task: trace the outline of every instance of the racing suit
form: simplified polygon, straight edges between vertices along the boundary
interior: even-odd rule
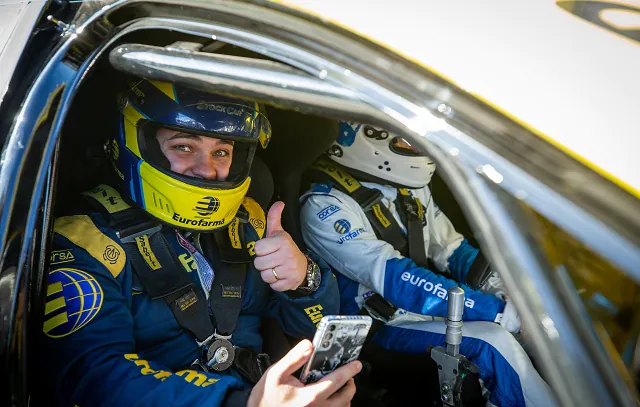
[[[194,337],[180,327],[170,308],[163,299],[153,299],[146,294],[114,230],[108,227],[106,217],[97,213],[61,217],[56,220],[49,271],[43,340],[47,365],[43,366],[60,405],[65,406],[218,406],[245,405],[251,388],[250,384],[232,368],[220,373],[191,370],[190,364],[202,355]],[[262,340],[259,331],[262,316],[274,317],[286,333],[294,337],[312,337],[322,314],[338,314],[338,283],[325,262],[315,259],[322,270],[321,285],[313,294],[294,298],[286,293],[273,291],[262,279],[251,263],[247,269],[241,309],[231,341],[235,345],[261,352]],[[195,253],[181,234],[168,226],[161,231],[167,238],[173,251],[199,290],[203,290],[202,268],[207,268],[199,251]],[[243,225],[247,240],[258,240],[258,235],[250,223]],[[209,267],[210,275],[213,279],[216,271]]]
[[[301,221],[303,236],[307,245],[329,263],[336,273],[341,295],[341,314],[358,314],[366,299],[374,293],[381,295],[399,309],[372,339],[377,345],[389,350],[416,353],[425,352],[428,345],[445,346],[445,324],[443,319],[447,314],[446,294],[450,287],[460,285],[454,280],[463,281],[478,252],[455,229],[444,213],[433,202],[429,188],[410,190],[411,195],[418,198],[425,208],[426,224],[423,229],[424,244],[427,255],[441,271],[449,273],[455,280],[416,265],[410,258],[403,257],[391,244],[378,239],[364,211],[353,198],[332,186],[331,182],[317,183],[301,197]],[[463,319],[467,321],[464,326],[460,352],[477,365],[484,385],[490,392],[489,403],[501,406],[555,406],[549,387],[539,375],[521,346],[509,332],[497,324],[505,307],[505,302],[496,296],[472,290],[465,286],[465,303]],[[406,229],[394,204],[398,191],[392,186],[361,182],[363,186],[382,191],[382,200],[406,235]]]

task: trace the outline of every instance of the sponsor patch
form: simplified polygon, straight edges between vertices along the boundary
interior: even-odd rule
[[[64,216],[55,220],[55,232],[69,240],[72,243],[87,251],[87,253],[104,265],[110,272],[114,278],[119,276],[123,269],[126,263],[126,254],[120,246],[96,227],[92,220],[86,215]]]
[[[156,271],[162,267],[157,259],[150,246],[148,235],[142,235],[135,238],[136,243],[139,251],[145,261],[152,271]]]
[[[218,198],[211,196],[205,196],[199,200],[193,210],[203,217],[209,216],[214,213],[217,212],[220,206],[220,202]]]
[[[361,185],[357,180],[350,175],[331,163],[322,160],[317,162],[310,168],[316,169],[325,173],[330,176],[333,180],[337,182],[344,187],[347,191],[351,193],[358,189]]]
[[[416,287],[421,288],[428,293],[439,298],[443,300],[448,300],[448,293],[446,289],[439,283],[434,285],[432,282],[426,280],[405,271],[400,275],[400,279],[405,282],[407,282]],[[469,308],[474,309],[475,301],[469,298],[465,298],[464,305]]]
[[[61,268],[49,272],[48,281],[43,330],[46,335],[52,338],[60,338],[72,334],[88,324],[98,313],[102,305],[104,295],[101,287],[96,279],[85,271],[69,268]]]
[[[197,297],[194,291],[190,290],[182,296],[180,297],[176,300],[176,304],[179,308],[183,312],[198,301]]]
[[[241,249],[242,245],[240,239],[239,232],[240,223],[238,218],[234,218],[234,219],[230,224],[228,228],[228,232],[231,244],[234,249]]]
[[[334,224],[334,230],[339,234],[344,234],[349,233],[349,232],[351,228],[351,224],[345,219],[338,219]]]
[[[324,309],[323,308],[320,304],[303,309],[313,323],[317,326],[320,322],[323,317],[322,313],[320,312]]]
[[[336,213],[342,209],[339,206],[335,205],[331,205],[326,207],[317,213],[319,220],[323,221],[332,215]]]
[[[120,252],[118,248],[114,245],[107,245],[103,253],[103,259],[108,262],[112,265],[114,265],[117,263],[121,253]]]
[[[338,244],[342,244],[346,241],[355,239],[357,237],[366,231],[362,228],[358,229],[354,230],[344,235],[339,239],[337,241]]]
[[[340,122],[339,129],[339,135],[337,139],[337,143],[343,146],[348,147],[352,145],[355,141],[356,135],[362,125],[355,122],[351,121],[349,122]]]
[[[97,201],[110,213],[115,213],[130,208],[130,205],[126,203],[115,189],[107,185],[101,184],[94,189],[82,193],[83,195],[91,197]]]
[[[256,229],[260,229],[261,230],[265,229],[266,226],[264,222],[260,219],[251,218],[250,221],[251,225]]]
[[[50,255],[50,265],[62,264],[63,263],[71,262],[75,260],[72,249],[67,249],[61,250],[52,251]]]
[[[375,217],[379,220],[384,229],[391,225],[391,223],[383,213],[379,203],[372,206],[372,207]]]
[[[211,227],[220,226],[225,223],[225,219],[218,220],[214,221],[208,221],[201,218],[199,219],[191,219],[182,217],[179,213],[173,213],[172,219],[180,223],[188,225],[203,227]]]
[[[225,298],[241,298],[241,286],[227,285],[222,285],[222,297]]]
[[[221,104],[209,103],[203,101],[199,101],[196,107],[199,110],[204,110],[215,111],[228,114],[229,115],[241,116],[244,112],[243,110],[231,105],[225,105]]]
[[[266,221],[265,214],[261,207],[256,201],[249,197],[245,197],[243,200],[242,205],[248,212],[249,216],[249,223],[253,226],[254,230],[258,233],[259,238],[263,238],[266,228]]]

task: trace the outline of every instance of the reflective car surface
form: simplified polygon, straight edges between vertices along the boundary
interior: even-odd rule
[[[42,329],[46,292],[45,276],[53,218],[77,192],[89,188],[99,166],[101,145],[110,129],[100,122],[112,109],[114,78],[124,73],[177,82],[265,102],[273,118],[273,142],[262,158],[273,176],[277,197],[287,203],[283,224],[302,246],[296,209],[300,174],[329,145],[321,129],[338,120],[358,120],[389,129],[426,151],[439,165],[432,187],[437,205],[444,207],[458,230],[474,238],[503,278],[514,298],[531,344],[530,355],[562,406],[637,406],[640,374],[640,194],[632,176],[613,174],[567,150],[550,134],[541,134],[506,113],[497,105],[473,94],[425,66],[346,27],[349,15],[337,24],[322,17],[322,7],[303,1],[316,15],[284,3],[257,1],[135,1],[61,1],[36,2],[14,1],[0,7],[0,135],[3,144],[0,162],[0,293],[2,380],[2,405],[48,404],[34,397],[47,357],[39,352],[36,338]],[[618,29],[621,41],[630,41],[636,50],[629,63],[637,63],[637,31]],[[558,9],[578,16],[591,15],[577,5],[557,4]],[[629,150],[621,152],[621,160],[631,161],[637,137],[629,137]],[[602,81],[620,89],[615,77],[604,77]],[[588,23],[600,31],[604,24]]]

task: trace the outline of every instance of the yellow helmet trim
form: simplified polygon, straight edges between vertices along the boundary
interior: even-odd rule
[[[144,202],[143,207],[148,213],[162,221],[175,227],[201,231],[209,231],[225,227],[233,220],[247,192],[251,181],[251,176],[235,188],[226,190],[218,189],[209,189],[191,185],[175,179],[161,172],[146,162],[142,162],[139,169]]]

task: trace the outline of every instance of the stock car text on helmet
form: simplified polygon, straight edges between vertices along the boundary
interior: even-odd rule
[[[226,113],[230,115],[235,115],[240,116],[243,114],[243,110],[233,106],[220,104],[210,103],[200,101],[197,105],[197,110],[204,110],[217,111],[222,113]]]

